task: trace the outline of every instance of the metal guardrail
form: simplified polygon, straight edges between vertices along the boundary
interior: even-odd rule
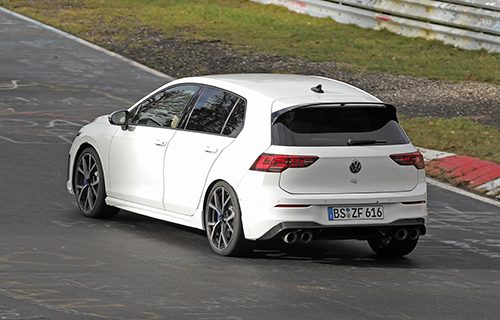
[[[452,3],[461,4],[468,6],[476,7],[486,9],[495,10],[500,11],[500,3],[499,1],[491,0],[443,0],[443,1]]]
[[[250,0],[258,3],[281,5],[296,12],[318,17],[329,17],[340,23],[355,24],[363,28],[386,29],[401,35],[412,37],[423,37],[429,39],[436,39],[452,45],[471,50],[485,49],[490,52],[500,52],[500,0],[451,0],[447,2],[424,0],[345,0],[331,1],[309,0]]]
[[[472,30],[493,34],[500,35],[500,11],[494,11],[437,1],[423,0],[386,0],[382,1],[372,0],[343,0],[343,4],[379,12],[395,15],[426,22],[432,22],[441,25],[446,25],[463,29]]]

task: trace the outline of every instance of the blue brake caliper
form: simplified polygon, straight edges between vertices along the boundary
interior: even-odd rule
[[[88,183],[88,181],[85,175],[85,174],[84,172],[84,175],[83,184],[84,182],[83,186],[86,186]],[[90,166],[88,169],[90,173]]]

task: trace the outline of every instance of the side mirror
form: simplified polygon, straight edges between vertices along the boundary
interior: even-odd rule
[[[129,121],[129,112],[126,110],[119,110],[121,111],[116,111],[109,115],[108,118],[110,124],[115,125],[120,125],[123,131],[128,129]]]

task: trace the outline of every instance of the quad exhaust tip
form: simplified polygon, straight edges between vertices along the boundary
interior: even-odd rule
[[[283,238],[283,241],[288,244],[294,244],[297,240],[298,237],[296,232],[290,232],[286,234],[285,234]]]
[[[313,240],[313,236],[312,232],[308,231],[304,231],[300,236],[300,240],[304,243],[307,244],[311,242]]]
[[[398,230],[397,230],[394,235],[395,235],[395,238],[400,241],[403,241],[407,239],[409,233],[407,229],[406,228],[402,228]]]
[[[420,229],[418,228],[414,228],[410,231],[409,236],[411,240],[416,240],[420,237],[421,233]]]
[[[418,228],[414,228],[409,231],[409,230],[405,228],[400,228],[402,229],[398,229],[394,234],[394,236],[397,240],[402,241],[406,240],[408,238],[412,240],[416,240],[420,237],[421,233],[420,229]]]
[[[288,244],[293,244],[299,241],[305,244],[306,244],[310,243],[313,239],[313,235],[311,231],[298,232],[294,231],[293,232],[289,232],[284,235],[283,237],[283,241]]]
[[[287,233],[283,237],[283,241],[288,244],[294,244],[299,241],[305,244],[309,244],[314,238],[312,231],[292,231]],[[393,236],[399,241],[405,241],[406,239],[417,240],[421,234],[421,230],[418,228],[412,228],[410,231],[406,228],[400,228],[393,233]]]

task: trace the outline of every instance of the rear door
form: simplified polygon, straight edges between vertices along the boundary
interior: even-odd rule
[[[401,166],[391,159],[390,155],[414,151],[413,147],[397,122],[393,109],[382,104],[380,105],[369,105],[319,106],[294,109],[278,116],[273,125],[273,145],[267,153],[319,156],[319,159],[312,165],[305,168],[296,168],[282,172],[280,179],[280,187],[285,191],[296,194],[313,194],[362,193],[403,191],[412,190],[418,183],[417,169],[413,166]]]
[[[179,129],[175,136],[169,144],[165,159],[165,169],[164,178],[165,182],[164,205],[167,210],[189,215],[193,215],[199,204],[208,174],[213,164],[226,147],[231,143],[242,128],[245,109],[245,100],[237,95],[215,88],[207,87],[201,95],[194,107],[190,112],[188,120],[183,129]]]

